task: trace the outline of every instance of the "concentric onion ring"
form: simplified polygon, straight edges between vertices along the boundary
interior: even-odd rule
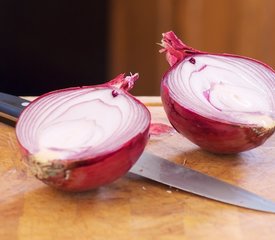
[[[26,153],[27,162],[36,176],[49,184],[62,189],[76,191],[90,189],[111,182],[127,172],[143,151],[148,138],[148,133],[150,125],[150,114],[146,107],[126,91],[130,85],[125,87],[125,82],[137,79],[137,75],[133,75],[130,79],[120,77],[106,84],[88,87],[63,89],[46,94],[33,101],[20,115],[16,128],[17,138]],[[78,175],[73,173],[78,171]]]
[[[274,77],[274,72],[268,70],[263,66],[249,60],[236,57],[230,57],[210,55],[201,55],[203,54],[191,58],[196,61],[196,65],[190,62],[191,57],[184,60],[175,68],[170,71],[165,80],[170,90],[170,96],[180,104],[205,117],[214,119],[220,121],[248,124],[253,124],[265,127],[274,127],[274,117],[275,101],[272,90],[275,86],[275,83],[270,80]]]
[[[194,143],[206,150],[217,153],[236,153],[254,148],[265,142],[273,133],[275,129],[275,73],[272,68],[258,61],[249,58],[227,54],[212,54],[199,51],[185,45],[177,38],[173,32],[168,32],[163,35],[162,46],[165,48],[160,51],[166,52],[167,59],[172,67],[165,75],[162,82],[161,92],[163,104],[168,117],[172,125],[181,133]]]

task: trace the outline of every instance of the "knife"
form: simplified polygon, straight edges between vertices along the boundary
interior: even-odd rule
[[[144,152],[137,162],[130,170],[130,172],[135,174],[172,187],[204,197],[221,202],[259,211],[275,213],[275,203],[246,190],[197,171],[175,163],[155,155],[145,152]],[[0,92],[0,112],[11,116],[15,119],[18,118],[23,109],[30,103],[29,101],[9,94]]]

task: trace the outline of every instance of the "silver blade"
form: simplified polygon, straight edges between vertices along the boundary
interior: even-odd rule
[[[186,167],[179,165],[157,156],[147,153],[143,153],[142,155],[135,165],[131,168],[130,172],[164,184],[173,187],[214,200],[255,210],[275,213],[275,203],[239,187],[230,184]]]

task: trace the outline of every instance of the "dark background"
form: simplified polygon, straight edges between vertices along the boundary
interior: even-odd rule
[[[56,89],[74,86],[89,85],[107,81],[106,76],[108,25],[108,0],[94,1],[81,1],[59,0],[42,1],[32,0],[25,1],[7,0],[1,0],[0,7],[0,91],[18,95],[38,95]]]

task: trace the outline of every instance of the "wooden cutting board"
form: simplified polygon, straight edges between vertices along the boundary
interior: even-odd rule
[[[55,190],[45,185],[33,177],[26,169],[20,160],[21,156],[15,137],[14,128],[0,122],[0,240],[29,240],[36,239],[43,240],[64,239],[69,240],[96,239],[117,239],[121,240],[154,239],[212,239],[236,239],[273,239],[275,235],[275,215],[241,208],[217,202],[168,187],[134,175],[128,174],[112,184],[84,193],[66,193]],[[170,160],[245,188],[269,199],[275,201],[275,136],[262,146],[250,151],[238,155],[220,156],[204,152],[177,133],[157,137],[153,136],[148,145],[147,150]],[[141,97],[151,111],[153,123],[164,123],[169,124],[162,108],[158,97]]]

